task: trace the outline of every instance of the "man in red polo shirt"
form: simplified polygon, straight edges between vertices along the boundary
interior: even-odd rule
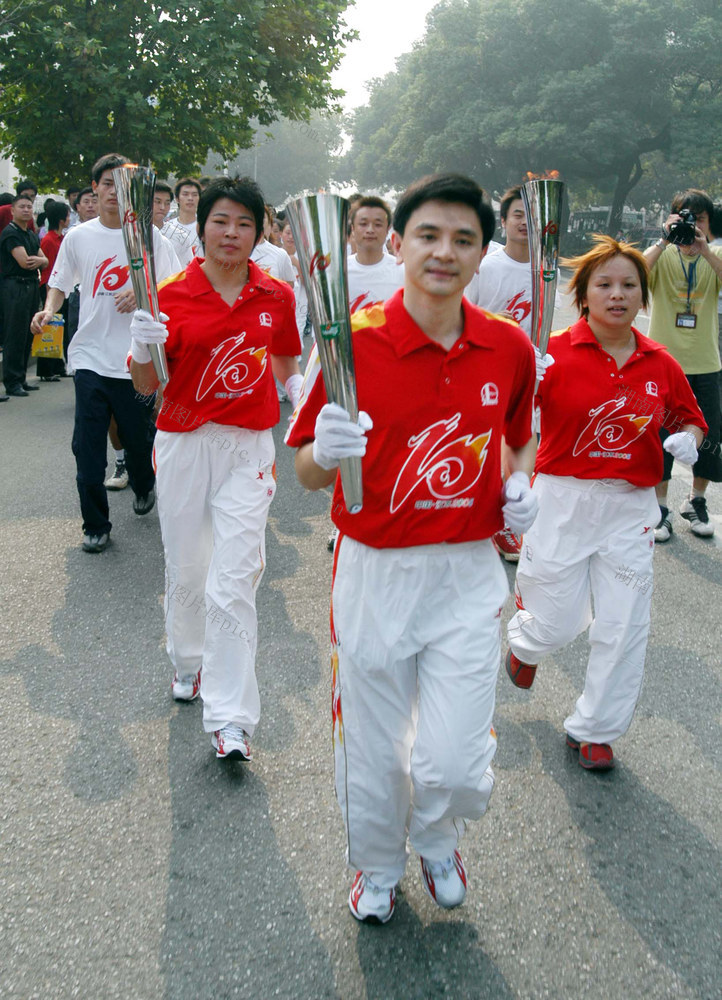
[[[489,316],[462,300],[464,289],[478,267],[494,229],[493,212],[477,183],[456,175],[438,175],[418,181],[403,194],[394,213],[395,249],[405,269],[404,286],[387,302],[354,315],[354,347],[360,414],[357,424],[336,404],[327,404],[322,381],[309,370],[287,442],[299,448],[296,461],[299,480],[310,490],[336,482],[331,516],[340,531],[333,579],[333,717],[337,794],[348,833],[348,863],[358,869],[348,902],[356,919],[386,922],[393,914],[396,886],[407,864],[407,839],[419,855],[425,888],[439,906],[459,906],[466,893],[466,874],[457,845],[468,820],[482,817],[495,781],[490,766],[497,743],[491,724],[500,654],[499,618],[509,587],[490,538],[505,524],[521,534],[532,524],[536,507],[528,483],[537,439],[531,435],[531,407],[535,376],[534,350],[518,326]],[[358,515],[346,512],[337,472],[340,458],[363,454],[364,504]],[[502,459],[509,476],[502,492]]]
[[[276,487],[272,430],[281,415],[273,375],[282,381],[295,406],[302,381],[295,356],[301,354],[292,288],[264,273],[249,257],[263,229],[264,200],[253,180],[220,178],[203,191],[198,206],[198,225],[204,253],[159,287],[159,303],[165,323],[156,323],[147,312],[137,311],[132,324],[131,372],[137,391],[149,395],[158,385],[147,344],[164,342],[170,377],[156,422],[155,452],[159,515],[166,562],[165,610],[168,654],[174,669],[171,694],[179,701],[203,700],[203,723],[218,757],[250,760],[250,741],[261,712],[255,669],[257,634],[255,595],[265,567],[265,525]]]

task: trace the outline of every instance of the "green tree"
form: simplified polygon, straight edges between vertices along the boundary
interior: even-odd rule
[[[352,123],[353,141],[345,170],[363,186],[397,187],[423,172],[453,168],[471,173],[496,192],[530,172],[558,169],[568,181],[578,180],[586,186],[612,187],[611,231],[618,229],[624,202],[642,176],[644,156],[658,150],[690,169],[700,169],[713,154],[722,106],[722,64],[718,57],[722,36],[717,0],[572,0],[564,5],[550,5],[548,0],[444,0],[428,15],[426,37],[398,63],[396,72],[372,84],[369,106],[357,110]]]
[[[228,157],[253,139],[252,118],[265,126],[282,116],[303,120],[311,110],[325,108],[340,95],[330,87],[330,74],[338,64],[344,44],[353,36],[339,20],[351,0],[187,0],[103,0],[12,0],[0,18],[0,151],[12,157],[20,171],[30,173],[42,186],[87,178],[91,164],[100,155],[112,149],[141,162],[152,162],[161,173],[184,174],[199,168],[211,148]]]
[[[257,129],[251,147],[239,151],[229,160],[214,154],[207,159],[205,171],[212,173],[222,168],[233,174],[249,175],[257,179],[267,200],[277,206],[289,197],[307,191],[316,191],[328,185],[335,172],[338,154],[343,144],[341,115],[312,114],[308,122],[284,119],[264,129]]]

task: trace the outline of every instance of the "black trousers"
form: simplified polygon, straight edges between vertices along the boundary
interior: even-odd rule
[[[708,433],[699,449],[699,457],[693,468],[693,476],[715,482],[722,482],[722,458],[720,454],[720,439],[722,428],[722,417],[719,393],[719,374],[715,372],[686,376],[701,411],[708,425]],[[663,481],[670,480],[674,461],[673,457],[665,450]],[[664,442],[670,431],[664,430],[659,433]]]
[[[75,372],[74,380],[76,400],[75,420],[72,447],[76,460],[78,489],[84,532],[93,536],[111,531],[107,493],[104,483],[107,460],[107,437],[111,414],[115,416],[121,441],[125,450],[129,483],[136,496],[146,496],[154,486],[155,478],[152,462],[154,431],[152,420],[152,407],[143,402],[136,392],[130,379],[112,378],[100,375],[93,371],[82,369]]]
[[[32,342],[30,323],[39,306],[39,284],[36,278],[19,278],[4,276],[3,281],[4,347],[3,352],[3,379],[7,391],[23,385],[27,377],[27,370]]]

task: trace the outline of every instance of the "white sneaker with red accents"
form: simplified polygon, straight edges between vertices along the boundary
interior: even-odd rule
[[[212,733],[212,744],[216,751],[216,757],[226,759],[239,759],[247,762],[251,761],[250,740],[244,729],[239,725],[231,723]]]
[[[385,889],[378,886],[362,871],[357,871],[351,888],[348,902],[351,913],[358,921],[384,924],[389,921],[394,911],[396,896],[395,888]]]
[[[492,538],[495,547],[504,560],[510,562],[518,562],[522,546],[522,539],[507,528],[505,528],[494,534]]]
[[[455,850],[453,856],[439,862],[432,862],[420,856],[423,883],[427,892],[437,905],[449,909],[460,905],[464,900],[466,894],[467,882],[465,868],[459,851]]]
[[[200,692],[200,686],[201,668],[194,674],[179,676],[176,670],[173,678],[171,687],[172,697],[176,700],[189,702],[195,700],[198,696]]]

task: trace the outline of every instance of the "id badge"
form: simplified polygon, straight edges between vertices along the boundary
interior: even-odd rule
[[[695,329],[697,324],[697,316],[692,313],[679,313],[676,317],[676,322],[675,324],[677,328],[688,329]]]

